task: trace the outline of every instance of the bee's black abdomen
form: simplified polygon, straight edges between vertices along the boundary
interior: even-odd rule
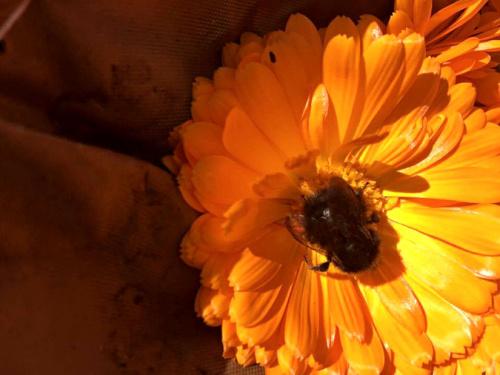
[[[327,253],[328,259],[345,272],[358,272],[369,268],[374,262],[378,254],[378,239],[375,233],[366,227],[367,222],[364,204],[361,197],[357,196],[351,187],[340,177],[333,177],[330,182],[329,186],[319,191],[314,195],[305,199],[304,206],[304,227],[307,241],[318,245]]]

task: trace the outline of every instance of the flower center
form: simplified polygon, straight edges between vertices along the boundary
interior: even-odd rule
[[[300,186],[303,197],[303,203],[295,211],[291,218],[296,224],[300,219],[302,238],[308,247],[326,256],[327,263],[312,268],[318,270],[325,270],[330,262],[346,273],[359,272],[369,268],[375,261],[379,252],[379,239],[377,233],[377,224],[384,211],[385,200],[375,181],[365,178],[362,173],[349,165],[335,170],[320,170],[313,179],[303,181]]]

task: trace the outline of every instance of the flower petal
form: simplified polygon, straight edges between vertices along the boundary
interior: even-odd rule
[[[195,309],[197,316],[202,318],[207,325],[212,326],[218,326],[222,323],[222,319],[218,316],[216,314],[211,303],[213,298],[219,294],[217,291],[208,288],[202,287],[198,291],[195,301]]]
[[[352,339],[364,342],[367,335],[367,329],[363,309],[364,301],[355,282],[349,278],[329,278],[327,284],[327,293],[329,301],[336,301],[329,304],[330,318],[333,323],[339,327],[343,334]]]
[[[464,119],[464,124],[466,128],[466,132],[469,134],[475,131],[482,129],[487,125],[488,119],[486,114],[482,109],[478,108],[476,108],[471,114]]]
[[[471,330],[471,323],[465,314],[442,298],[436,293],[417,282],[411,281],[412,288],[418,296],[426,310],[427,322],[427,334],[431,340],[436,350],[435,362],[442,364],[450,358],[451,353],[465,353],[465,348],[473,344]]]
[[[179,189],[184,200],[194,209],[199,212],[204,212],[206,211],[204,207],[200,202],[194,193],[194,187],[191,180],[192,174],[192,169],[188,164],[183,164],[177,178],[179,185]]]
[[[474,274],[461,265],[450,260],[437,251],[432,250],[436,247],[433,238],[393,222],[393,226],[400,235],[400,240],[398,246],[409,276],[428,286],[449,302],[466,311],[476,314],[485,313],[491,306],[491,284],[487,281],[476,278]],[[434,265],[429,268],[429,264]]]
[[[353,22],[348,18],[344,17],[336,17],[329,25],[325,39],[327,42],[323,57],[323,79],[334,107],[338,124],[339,137],[341,142],[352,137],[354,128],[352,128],[359,115],[359,111],[354,110],[360,106],[360,100],[362,96],[363,69],[361,63],[361,46],[360,37],[357,29]]]
[[[192,173],[192,183],[202,202],[206,201],[226,205],[232,204],[240,199],[253,196],[252,186],[258,177],[255,173],[226,157],[222,156],[209,156],[199,160],[193,168]]]
[[[432,1],[428,0],[395,0],[395,10],[404,12],[414,21],[415,25],[415,29],[421,33],[429,20],[431,15],[432,7]]]
[[[406,94],[417,78],[417,74],[421,69],[422,63],[425,57],[425,40],[420,34],[412,33],[404,38],[403,41],[405,60],[405,69],[404,76],[398,95],[400,97],[405,94]],[[415,95],[417,93],[411,92]]]
[[[285,31],[290,34],[299,34],[306,42],[307,50],[302,51],[303,55],[303,62],[308,62],[305,64],[311,80],[314,84],[319,81],[321,74],[322,44],[320,36],[314,24],[306,17],[300,14],[295,14],[290,16],[287,22]]]
[[[236,261],[238,260],[240,255],[237,253],[217,253],[213,252],[204,264],[200,277],[201,284],[209,288],[226,292],[230,290],[228,280],[229,274]]]
[[[384,34],[385,26],[377,17],[370,15],[361,15],[357,25],[358,30],[361,37],[363,49],[366,49],[374,41],[379,38]]]
[[[193,122],[181,128],[181,136],[185,153],[188,160],[193,166],[196,162],[196,161],[206,156],[217,155],[223,155],[227,154],[222,143],[222,128],[214,123],[206,122]]]
[[[465,127],[463,123],[462,117],[458,112],[454,112],[444,119],[446,120],[442,122],[442,116],[435,116],[429,124],[429,129],[433,132],[432,139],[429,143],[429,151],[426,156],[415,164],[401,171],[407,174],[415,174],[420,171],[427,169],[446,157],[455,150],[462,139],[465,131]]]
[[[404,77],[405,65],[404,61],[405,57],[405,50],[402,41],[391,35],[384,35],[373,42],[367,49],[363,51],[363,59],[365,66],[366,83],[365,88],[365,101],[360,120],[356,127],[355,137],[361,136],[369,127],[371,133],[377,129],[378,123],[370,124],[377,115],[377,119],[383,119],[391,112],[398,102],[395,98],[396,94],[401,90],[401,85]]]
[[[278,199],[246,199],[237,202],[228,209],[224,215],[226,219],[223,228],[227,236],[231,238],[250,238],[259,234],[272,223],[278,222],[287,216],[291,208]]]
[[[500,255],[500,207],[495,205],[486,205],[486,207],[479,205],[459,207],[454,207],[432,208],[408,203],[402,204],[400,208],[394,208],[387,213],[390,220],[394,221],[422,232],[474,253],[488,255]]]
[[[316,272],[308,269],[305,262],[301,262],[287,309],[285,324],[285,342],[295,355],[301,358],[306,358],[313,353],[317,343],[316,340],[320,335],[320,331],[323,327],[321,310],[323,309],[323,304],[321,288],[320,277]]]
[[[296,122],[300,122],[304,113],[311,83],[309,79],[306,66],[302,62],[301,56],[295,47],[293,40],[293,36],[282,31],[271,32],[267,37],[266,47],[262,56],[262,62],[274,73],[285,93],[291,106]]]
[[[383,186],[385,190],[384,195],[389,196],[408,197],[438,199],[448,200],[473,203],[494,203],[500,201],[500,172],[489,167],[473,166],[460,168],[450,169],[432,169],[423,172],[418,176],[428,183],[429,187],[424,190],[415,191],[415,180],[409,177],[403,177]],[[465,190],[464,181],[467,181]]]
[[[284,267],[288,267],[290,263],[298,264],[302,259],[299,252],[294,249],[298,246],[296,242],[286,229],[281,226],[275,226],[270,232],[264,235],[249,245],[231,271],[229,278],[230,283],[236,291],[248,291],[260,289],[268,289],[273,287],[272,281],[278,278],[278,272],[285,272]]]
[[[500,154],[500,128],[496,125],[490,124],[485,127],[470,134],[465,135],[458,149],[448,158],[439,164],[439,168],[460,168],[474,164],[479,163],[483,160],[492,158]]]
[[[377,332],[373,329],[371,333],[367,339],[369,340],[365,343],[362,343],[355,339],[351,339],[345,334],[341,332],[341,340],[342,346],[346,359],[349,364],[356,372],[356,374],[365,375],[380,374],[384,366],[385,356],[385,352]]]
[[[444,63],[451,60],[464,55],[469,52],[474,50],[479,44],[479,40],[476,38],[468,38],[453,46],[441,53],[436,57],[440,63]]]
[[[381,250],[380,258],[377,264],[374,268],[359,274],[358,278],[360,282],[372,288],[388,312],[393,315],[396,321],[408,330],[416,335],[418,335],[425,331],[425,317],[423,309],[406,281],[399,273],[395,266],[396,262],[391,261],[393,257],[390,252]]]
[[[471,18],[483,7],[487,0],[459,0],[441,9],[432,15],[424,31],[426,36],[436,29],[446,21],[463,10],[465,11],[449,25],[440,32],[431,36],[433,38],[428,40],[428,44],[440,38],[456,29],[465,23]]]
[[[306,374],[308,368],[307,363],[304,359],[300,359],[295,356],[292,350],[284,345],[278,350],[277,354],[280,367],[280,371],[279,374],[294,374],[301,375]]]
[[[310,144],[312,149],[316,149],[321,150],[323,154],[328,155],[332,152],[339,143],[339,134],[335,116],[334,109],[330,100],[326,87],[321,83],[314,91],[311,101],[309,114],[307,131]]]
[[[387,310],[376,292],[369,287],[364,287],[363,291],[366,298],[370,313],[374,321],[375,326],[383,342],[387,344],[398,356],[402,356],[408,360],[412,365],[419,367],[429,362],[433,359],[433,349],[432,344],[425,333],[416,334],[402,326],[397,318]]]
[[[284,157],[268,140],[264,135],[252,122],[246,113],[239,108],[234,108],[227,117],[223,135],[223,142],[226,149],[237,159],[247,166],[256,171],[263,173],[269,173],[281,171],[284,167]]]
[[[249,63],[244,66],[237,69],[236,76],[236,92],[239,100],[245,112],[249,114],[252,120],[265,136],[275,144],[288,158],[305,152],[304,144],[301,135],[299,126],[296,122],[284,91],[277,79],[274,75],[271,70],[262,64],[254,63]]]
[[[233,108],[238,105],[236,97],[232,90],[222,89],[217,89],[214,93],[210,98],[208,103],[209,107],[210,115],[213,122],[221,126],[224,126],[227,116],[231,110]]]

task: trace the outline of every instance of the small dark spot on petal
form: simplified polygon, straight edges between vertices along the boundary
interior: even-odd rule
[[[271,62],[271,63],[275,63],[276,61],[276,54],[275,56],[274,52],[270,51],[269,54],[269,58]]]
[[[0,40],[0,54],[4,54],[6,51],[6,44],[4,40]]]

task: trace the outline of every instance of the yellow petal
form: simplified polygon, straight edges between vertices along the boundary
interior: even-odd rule
[[[409,331],[417,335],[421,334],[425,329],[425,316],[421,306],[408,284],[400,273],[396,268],[397,261],[392,261],[393,256],[389,252],[381,250],[380,258],[376,266],[372,269],[359,274],[357,279],[365,285],[373,289],[384,306],[391,315],[403,326]]]
[[[256,180],[258,176],[248,169],[226,157],[222,156],[209,156],[199,160],[193,168],[192,175],[192,183],[202,201],[208,201],[220,204],[230,205],[240,199],[253,196],[252,185]]]
[[[369,128],[371,132],[376,132],[379,123],[370,124],[374,118],[381,119],[385,118],[393,109],[397,103],[396,95],[401,89],[401,84],[404,77],[405,66],[404,61],[405,55],[403,43],[393,35],[384,35],[373,42],[368,48],[363,51],[363,59],[365,66],[366,83],[365,88],[365,98],[361,118],[356,130],[355,137],[361,136]]]
[[[257,345],[272,336],[270,336],[279,325],[283,317],[283,314],[287,308],[288,301],[293,282],[294,273],[290,269],[279,272],[271,281],[270,288],[261,289],[256,291],[236,291],[231,302],[229,313],[231,317],[231,320],[244,327],[258,327],[272,320],[271,324],[273,328],[273,332],[260,332],[259,336],[267,335],[256,341]],[[256,340],[255,336],[252,340]]]
[[[215,88],[220,89],[233,90],[235,85],[235,69],[226,67],[220,67],[214,72],[213,79]]]
[[[217,253],[213,252],[204,264],[200,277],[201,284],[212,289],[217,290],[226,291],[230,290],[228,281],[229,273],[239,257],[239,253]]]
[[[467,73],[487,66],[491,62],[491,57],[488,53],[480,51],[474,51],[461,56],[449,61],[448,66],[458,75]]]
[[[224,129],[223,142],[226,149],[237,159],[245,165],[252,169],[261,173],[271,173],[283,170],[284,166],[284,157],[277,149],[252,122],[246,113],[239,108],[234,108],[227,118],[226,125]]]
[[[405,65],[405,70],[403,80],[397,96],[400,97],[408,92],[415,81],[417,77],[417,73],[421,70],[422,64],[425,57],[425,40],[421,35],[414,33],[407,35],[403,40]],[[412,90],[412,94],[414,95],[417,93]]]
[[[201,269],[208,259],[210,255],[211,249],[207,249],[199,245],[197,240],[200,224],[202,222],[206,220],[210,215],[207,214],[199,216],[192,225],[188,233],[182,238],[181,244],[180,255],[183,261],[192,267],[196,268]]]
[[[468,38],[444,51],[437,56],[437,60],[441,63],[443,63],[463,55],[474,50],[478,45],[480,41],[476,38]]]
[[[335,148],[340,143],[338,129],[336,125],[336,120],[334,110],[325,86],[321,84],[315,90],[312,97],[308,122],[308,137],[312,148],[321,150],[325,155],[329,155]]]
[[[318,31],[312,22],[306,17],[300,14],[295,14],[290,16],[287,22],[285,31],[289,34],[293,35],[294,34],[300,35],[305,41],[305,46],[298,50],[301,53],[303,62],[305,65],[308,72],[311,83],[315,84],[319,81],[321,76],[322,54],[322,42]]]
[[[497,106],[500,102],[500,73],[496,72],[490,72],[483,78],[475,81],[477,92],[477,100],[481,103],[488,106]],[[498,124],[498,120],[494,121]]]
[[[411,174],[415,174],[430,167],[431,167],[446,157],[455,150],[462,139],[465,129],[463,122],[462,117],[459,113],[455,112],[449,115],[442,124],[441,121],[440,116],[435,117],[429,126],[433,131],[433,136],[429,143],[430,150],[424,158],[414,165],[404,169],[404,173]]]
[[[210,109],[210,105],[209,102],[211,95],[203,95],[193,100],[191,107],[191,114],[194,121],[204,121],[211,122],[212,120]]]
[[[324,82],[331,100],[335,109],[339,132],[339,138],[341,142],[352,137],[352,132],[354,129],[349,130],[359,116],[359,111],[355,110],[360,104],[360,99],[362,96],[363,69],[361,63],[361,46],[360,37],[357,29],[353,22],[348,18],[344,17],[337,17],[330,24],[327,30],[326,40],[328,40],[323,57],[323,72]]]
[[[468,167],[449,169],[443,169],[437,168],[422,172],[419,176],[430,185],[423,190],[418,188],[415,192],[415,180],[411,178],[405,177],[393,181],[384,185],[385,190],[384,195],[388,196],[411,197],[420,198],[439,199],[463,202],[476,203],[494,203],[500,201],[500,171],[493,170],[491,167],[472,166]]]
[[[426,36],[436,29],[446,21],[457,14],[461,11],[464,10],[455,20],[442,31],[433,35],[431,39],[427,42],[430,43],[453,31],[465,23],[470,19],[483,7],[487,0],[459,0],[445,7],[432,15],[424,31]]]
[[[305,374],[308,369],[307,363],[304,359],[300,359],[295,356],[292,350],[284,345],[280,347],[277,353],[279,364],[280,369],[278,374],[294,374],[301,375]]]
[[[429,22],[432,10],[432,0],[395,0],[395,10],[404,12],[413,20],[414,26],[412,28],[422,34],[423,34],[428,22]]]
[[[289,175],[283,173],[267,174],[253,186],[254,193],[263,198],[274,198],[289,199],[298,201],[303,198],[298,187],[295,183],[294,183]]]
[[[181,168],[177,178],[179,185],[179,189],[184,200],[194,209],[199,212],[204,212],[206,211],[204,207],[200,202],[196,196],[194,192],[194,187],[191,180],[192,174],[192,169],[189,165],[185,164]]]
[[[237,347],[237,351],[235,357],[236,360],[240,365],[245,367],[250,365],[255,364],[255,348],[251,348],[241,345]]]
[[[301,358],[306,358],[313,353],[316,346],[316,341],[320,334],[320,330],[323,327],[322,318],[323,301],[320,282],[318,273],[308,269],[304,261],[301,263],[289,302],[286,315],[285,328],[285,342],[295,355]]]
[[[471,134],[465,135],[457,151],[448,158],[439,164],[439,168],[459,168],[481,162],[482,160],[491,158],[500,154],[500,128],[496,125],[490,124],[484,128],[476,131]]]
[[[256,361],[259,365],[267,367],[266,368],[266,369],[270,367],[271,366],[275,366],[278,364],[277,359],[277,354],[276,350],[266,350],[266,348],[260,346],[256,346],[255,349],[255,355]]]
[[[460,112],[464,117],[469,114],[473,106],[476,96],[476,92],[473,85],[467,82],[459,83],[451,87],[449,93],[450,97],[450,101],[443,114],[448,115],[454,112]]]
[[[222,53],[222,61],[224,66],[227,67],[232,68],[236,68],[238,64],[238,57],[239,45],[235,43],[227,43],[224,47]]]
[[[217,155],[225,155],[226,153],[223,145],[222,144],[222,128],[214,123],[206,122],[193,122],[181,129],[181,136],[185,153],[190,163],[193,164],[198,160],[206,156]]]
[[[490,122],[497,124],[500,122],[500,106],[498,107],[489,108],[487,112],[486,113],[487,121]]]
[[[364,301],[357,286],[350,278],[342,278],[336,279],[330,278],[327,283],[328,293],[328,300],[337,302],[330,304],[330,318],[333,324],[337,325],[344,334],[351,339],[363,342],[367,336],[367,330],[363,308]]]
[[[294,250],[297,246],[296,242],[290,234],[284,227],[277,226],[271,231],[249,245],[231,271],[229,278],[230,283],[236,291],[245,291],[270,288],[273,287],[273,280],[279,280],[278,273],[288,271],[287,267],[292,263],[298,264],[302,259],[299,252]]]
[[[244,247],[243,238],[232,237],[227,235],[223,230],[224,218],[212,215],[211,213],[204,215],[192,225],[190,232],[191,241],[197,246],[211,251],[224,252],[240,252]]]
[[[485,127],[488,121],[487,115],[486,114],[482,109],[478,108],[476,108],[471,114],[464,119],[464,124],[466,128],[467,133],[471,133],[475,131],[479,130]]]
[[[406,128],[412,125],[417,121],[424,116],[429,107],[429,103],[432,103],[438,91],[440,78],[440,65],[432,58],[426,58],[423,62],[415,81],[406,95],[402,99],[386,121],[389,126]]]
[[[231,110],[233,108],[238,105],[236,97],[232,90],[222,89],[217,89],[210,97],[208,102],[210,114],[212,121],[220,126],[224,126],[227,116]]]
[[[388,312],[384,305],[375,291],[369,287],[364,287],[363,291],[366,297],[371,316],[383,342],[387,344],[398,356],[402,356],[412,364],[418,367],[431,361],[433,357],[433,349],[432,344],[424,333],[416,334],[402,326],[396,317]]]
[[[395,35],[398,35],[408,29],[414,30],[415,28],[413,22],[408,14],[405,10],[397,9],[391,16],[388,22],[387,29],[387,33]]]
[[[430,19],[432,11],[432,0],[414,0],[413,3],[413,16],[412,18],[415,25],[415,30],[421,34],[425,31],[426,26]]]
[[[349,338],[350,337],[341,332],[341,341],[343,350],[347,361],[352,368],[360,375],[372,375],[379,374],[384,367],[385,355],[384,349],[377,332],[373,329],[366,343],[360,343],[358,340]]]
[[[230,358],[234,357],[236,351],[236,347],[241,344],[236,334],[236,325],[228,320],[222,320],[222,326],[221,331],[223,347],[223,358]]]
[[[218,326],[222,323],[222,319],[216,315],[211,304],[212,299],[218,294],[218,292],[205,287],[201,287],[198,291],[195,301],[195,309],[197,316],[203,318],[204,322],[210,326]]]
[[[427,322],[427,334],[435,347],[446,353],[442,358],[435,358],[442,364],[449,359],[450,353],[465,353],[465,347],[473,345],[470,323],[466,315],[431,290],[416,282],[411,282],[412,287],[418,296],[426,310]]]
[[[474,253],[488,255],[500,255],[500,207],[495,205],[487,205],[483,206],[479,205],[458,207],[450,207],[434,208],[422,206],[414,204],[407,203],[388,212],[388,216],[391,220],[412,228],[429,235],[438,238]]]
[[[255,63],[249,63],[242,67],[239,67],[236,73],[236,90],[238,98],[243,108],[263,134],[284,153],[288,158],[305,152],[304,144],[301,136],[301,132],[299,126],[296,122],[284,91],[277,79],[269,68],[261,64]]]
[[[374,41],[384,35],[385,27],[384,25],[377,17],[369,15],[361,15],[357,26],[361,37],[363,49],[365,49]]]
[[[309,80],[307,69],[303,63],[301,57],[292,40],[293,36],[281,31],[273,32],[268,35],[266,45],[262,57],[262,61],[275,75],[286,95],[290,104],[297,123],[301,121],[304,112],[311,83]]]
[[[472,272],[447,258],[437,251],[432,251],[436,246],[432,238],[406,227],[393,223],[394,227],[400,235],[399,249],[409,277],[416,279],[434,290],[447,301],[466,311],[476,314],[485,313],[491,306],[491,284],[487,281],[476,278]]]
[[[224,215],[226,219],[223,228],[227,236],[234,238],[244,238],[254,236],[260,233],[271,224],[280,221],[288,215],[290,210],[289,206],[281,200],[277,199],[245,199],[235,203],[226,211]]]

